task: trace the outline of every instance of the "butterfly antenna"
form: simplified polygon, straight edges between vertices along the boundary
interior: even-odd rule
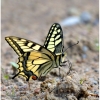
[[[78,40],[77,43],[72,45],[67,48],[64,52],[69,48],[70,48],[78,44],[79,42]]]

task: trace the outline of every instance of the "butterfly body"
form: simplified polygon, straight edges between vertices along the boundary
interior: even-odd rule
[[[63,33],[60,25],[56,23],[54,23],[51,27],[48,34],[44,44],[44,46],[42,46],[36,43],[29,40],[17,37],[11,36],[5,38],[8,43],[14,50],[18,55],[19,56],[18,60],[19,60],[17,64],[19,65],[18,69],[18,73],[12,78],[14,78],[19,75],[20,75],[26,78],[26,81],[29,81],[31,79],[35,80],[40,77],[43,76],[44,76],[54,68],[55,68],[59,67],[64,60],[62,59],[66,56],[63,53]]]

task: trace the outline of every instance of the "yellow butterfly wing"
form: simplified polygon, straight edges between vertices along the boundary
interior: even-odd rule
[[[33,43],[32,41],[21,38],[12,36],[8,36],[10,37],[5,37],[5,39],[8,43],[20,57],[21,56],[26,52],[29,52],[33,50],[37,50],[42,46],[38,45],[36,44],[38,43]]]
[[[60,64],[61,65],[64,61],[67,54],[63,51],[64,47],[63,34],[62,28],[61,28],[60,24],[56,23],[54,23],[51,27],[48,34],[46,39],[44,43],[44,47],[49,50],[55,55],[55,58],[57,65],[58,68]]]
[[[19,59],[18,63],[19,67],[18,66],[19,72],[12,78],[14,78],[19,75],[23,76],[25,77],[27,81],[32,78],[33,79],[35,80],[36,79],[40,77],[41,76],[45,76],[48,72],[55,67],[58,67],[63,60],[62,61],[63,57],[63,32],[60,25],[58,23],[54,23],[51,27],[48,34],[44,44],[44,46],[42,46],[36,43],[29,40],[24,39],[22,38],[11,36],[5,38],[8,43],[14,50],[18,55],[19,56],[18,60]]]
[[[19,56],[19,63],[18,61],[19,69],[18,67],[19,71],[13,78],[14,78],[19,75],[21,75],[25,77],[27,81],[32,78],[35,79],[36,79],[41,76],[45,76],[53,67],[54,66],[56,65],[54,58],[54,54],[53,56],[52,52],[49,51],[42,46],[36,43],[29,40],[24,39],[22,38],[11,36],[5,38],[6,40],[9,44]]]
[[[58,23],[54,23],[51,27],[48,34],[46,39],[44,43],[44,47],[52,52],[54,53],[52,54],[58,55],[62,54],[64,46],[63,39],[63,32],[61,27]]]

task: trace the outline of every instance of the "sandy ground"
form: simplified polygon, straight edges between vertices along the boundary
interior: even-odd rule
[[[99,12],[99,4],[98,0],[43,0],[2,0],[2,5],[1,3],[2,11],[2,18],[1,22],[2,26],[1,37],[1,58],[2,63],[1,68],[1,92],[2,100],[99,100],[99,48],[98,44],[99,38],[99,28],[97,18],[98,20]],[[58,23],[71,16],[80,16],[82,12],[84,12],[85,11],[91,14],[91,20],[87,23],[83,23],[72,26],[63,26],[64,44],[65,48],[66,48],[71,44],[75,43],[79,40],[79,44],[67,50],[67,58],[72,64],[72,69],[69,75],[65,74],[68,72],[68,66],[65,66],[61,68],[61,75],[63,78],[63,82],[59,77],[59,70],[57,69],[53,69],[46,77],[44,81],[42,80],[30,81],[30,90],[28,83],[22,78],[16,77],[13,81],[11,78],[15,73],[15,69],[11,66],[10,62],[17,62],[18,57],[11,47],[9,46],[5,40],[6,35],[7,36],[15,36],[28,39],[40,44],[43,45],[48,32],[52,24],[56,22]]]

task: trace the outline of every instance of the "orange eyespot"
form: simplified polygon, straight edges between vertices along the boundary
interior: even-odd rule
[[[33,80],[37,80],[37,78],[34,74],[32,77]]]

